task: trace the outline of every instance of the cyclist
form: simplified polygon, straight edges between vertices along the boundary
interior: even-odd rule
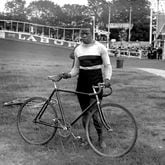
[[[92,87],[93,85],[97,85],[99,82],[103,82],[103,76],[104,78],[105,86],[108,87],[110,86],[110,81],[112,73],[112,68],[109,56],[108,57],[108,52],[105,46],[99,42],[94,40],[93,39],[92,33],[92,28],[88,28],[86,29],[82,29],[81,32],[81,44],[75,48],[74,53],[74,65],[70,72],[66,73],[62,73],[58,75],[65,79],[73,77],[77,75],[78,75],[77,88],[76,90],[80,92],[92,93],[93,92]],[[99,119],[99,115],[97,112],[93,117],[94,123],[98,136],[98,141],[101,148],[106,147],[106,145],[103,138],[102,131],[102,125],[100,120]],[[95,96],[91,97],[89,97],[82,95],[78,95],[78,98],[82,111],[91,103],[94,98],[95,100]],[[82,119],[83,127],[85,128],[88,113],[87,115],[84,115]],[[99,98],[101,101],[102,97],[102,91],[100,95],[99,93]],[[103,72],[105,74],[102,74],[102,70]],[[104,68],[101,67],[104,66]]]

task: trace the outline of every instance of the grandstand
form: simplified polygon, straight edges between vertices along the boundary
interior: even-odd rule
[[[3,39],[15,40],[28,42],[40,44],[44,44],[54,46],[56,45],[64,47],[71,48],[75,47],[76,45],[80,43],[80,33],[82,28],[68,28],[42,25],[40,24],[36,24],[32,23],[13,20],[0,20],[0,38]],[[141,43],[137,42],[131,43],[133,42],[127,42],[121,41],[123,42],[117,43],[118,42],[113,43],[111,47],[108,49],[109,53],[109,55],[113,56],[117,55],[118,56],[122,56],[130,58],[130,57],[142,59],[140,58],[146,58],[146,50],[142,50],[141,48],[135,49],[138,47],[146,47],[146,43]],[[94,33],[100,33],[102,34],[103,32],[97,29],[95,29]],[[113,24],[113,27],[111,24],[111,28],[115,28],[119,26],[118,24]],[[128,24],[121,25],[120,23],[120,28],[127,28],[129,27],[124,27]],[[107,42],[103,41],[102,43],[106,46],[107,46]],[[107,32],[106,34],[104,30],[105,35],[107,35]]]
[[[1,38],[10,39],[20,39],[28,41],[37,42],[41,42],[49,44],[52,44],[52,41],[54,44],[63,45],[68,45],[68,47],[70,47],[75,46],[78,41],[79,44],[80,40],[80,28],[69,28],[59,27],[49,26],[37,24],[26,22],[10,20],[0,20],[0,36]]]
[[[79,36],[80,28],[72,28],[56,27],[43,25],[26,22],[10,20],[0,20],[0,30],[6,29],[5,30],[18,32],[29,33],[36,35],[42,35],[46,37],[58,39],[61,39],[75,41],[79,41]]]

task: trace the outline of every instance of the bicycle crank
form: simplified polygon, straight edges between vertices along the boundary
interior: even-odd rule
[[[60,128],[58,129],[59,135],[66,138],[67,137],[71,135],[71,127],[69,123],[66,123],[65,126],[60,123]]]

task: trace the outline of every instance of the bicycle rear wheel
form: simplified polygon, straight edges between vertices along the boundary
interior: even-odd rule
[[[51,140],[55,134],[57,129],[57,128],[52,126],[52,127],[44,125],[45,124],[36,123],[35,124],[34,119],[39,112],[41,108],[46,101],[46,99],[41,97],[34,97],[25,101],[25,102],[20,108],[18,112],[17,119],[17,125],[18,131],[22,138],[27,142],[31,144],[45,144]],[[53,119],[55,119],[57,118],[57,114],[52,104],[50,103],[49,103],[41,119],[42,121],[48,123],[49,125],[53,125],[55,126]]]
[[[133,147],[135,144],[137,137],[137,127],[136,122],[132,114],[125,108],[124,107],[117,104],[110,103],[108,104],[102,105],[101,107],[106,124],[113,130],[108,130],[105,126],[101,121],[100,117],[98,117],[99,119],[99,123],[102,123],[101,126],[102,133],[103,137],[104,145],[100,145],[98,141],[98,135],[96,131],[96,123],[94,127],[93,119],[92,119],[95,114],[98,113],[98,110],[93,111],[88,117],[86,127],[86,133],[88,141],[93,150],[99,155],[113,158],[117,157],[121,157],[128,153]]]

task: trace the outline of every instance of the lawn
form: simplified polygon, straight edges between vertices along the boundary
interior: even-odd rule
[[[23,141],[19,135],[16,126],[16,119],[19,106],[4,106],[4,103],[19,98],[25,98],[33,96],[42,96],[47,97],[53,88],[53,84],[48,80],[47,76],[65,71],[69,71],[73,62],[69,57],[70,49],[58,47],[54,47],[2,40],[0,40],[0,97],[0,150],[0,165],[73,165],[110,165],[165,165],[165,160],[164,156],[165,152],[165,112],[164,114],[165,106],[165,79],[136,69],[140,67],[165,69],[165,62],[153,60],[125,59],[124,62],[124,67],[120,69],[116,68],[116,58],[112,57],[111,60],[113,68],[112,84],[113,94],[108,99],[109,102],[114,102],[122,105],[128,108],[135,117],[138,125],[139,135],[135,146],[131,152],[122,158],[114,159],[103,158],[97,155],[90,149],[82,148],[78,148],[76,153],[71,150],[67,145],[67,140],[62,146],[57,135],[47,145],[39,146],[30,145]],[[62,94],[62,101],[66,110],[65,112],[68,117],[73,117],[80,113],[80,109],[75,96]],[[68,80],[62,80],[59,84],[61,88],[70,89],[75,89],[76,85],[76,77]],[[78,127],[83,133],[83,129]]]

